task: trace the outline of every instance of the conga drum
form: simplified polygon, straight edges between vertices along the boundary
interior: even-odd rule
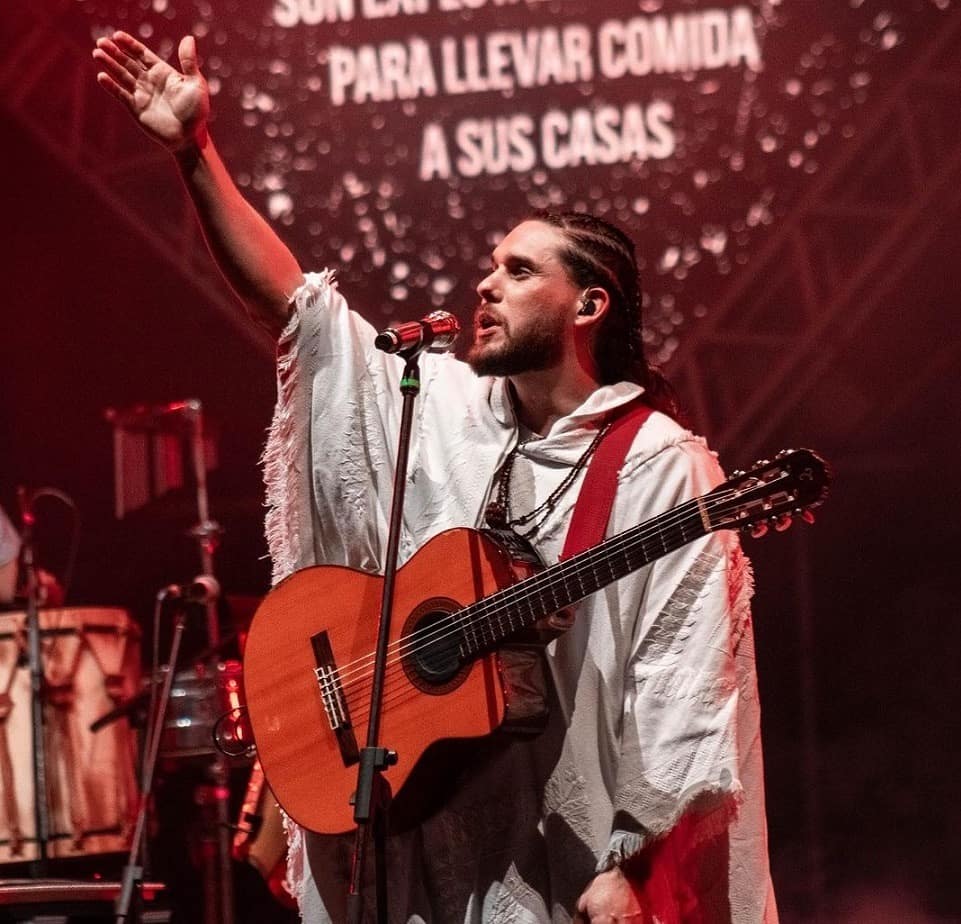
[[[135,772],[136,736],[124,718],[91,733],[89,725],[138,691],[140,682],[140,632],[124,610],[113,608],[65,608],[42,610],[39,615],[44,686],[43,702],[49,817],[48,857],[59,858],[128,850],[137,803]],[[27,665],[26,613],[0,613],[0,863],[19,862],[37,858],[30,675]]]

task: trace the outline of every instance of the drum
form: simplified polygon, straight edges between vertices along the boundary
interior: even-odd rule
[[[45,682],[44,706],[45,744],[50,831],[48,856],[58,858],[128,850],[137,803],[135,774],[136,742],[134,733],[125,720],[114,722],[93,733],[90,724],[138,691],[140,670],[139,629],[122,609],[107,608],[66,608],[40,611],[41,658]],[[0,613],[0,864],[36,859],[31,699],[24,612]]]
[[[215,735],[225,716],[237,714],[243,708],[242,689],[242,669],[240,661],[231,660],[219,663],[213,668],[201,665],[177,672],[174,677],[161,740],[161,756],[171,758],[186,758],[211,755],[216,752]]]

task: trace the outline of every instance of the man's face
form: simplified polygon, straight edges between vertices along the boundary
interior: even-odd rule
[[[564,240],[562,232],[550,225],[537,221],[526,221],[514,228],[492,253],[492,270],[476,288],[481,300],[474,318],[474,339],[465,359],[478,375],[509,376],[557,367],[573,340],[572,322],[581,292],[571,281],[559,256]]]

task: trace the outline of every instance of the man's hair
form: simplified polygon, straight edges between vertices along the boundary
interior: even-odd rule
[[[676,419],[680,416],[674,391],[659,370],[649,364],[645,355],[642,336],[641,288],[634,243],[626,233],[611,223],[586,213],[535,211],[528,218],[551,225],[563,234],[568,244],[559,254],[574,284],[585,289],[594,286],[602,288],[609,294],[611,305],[595,336],[594,357],[602,385],[630,380],[644,387],[646,403]]]

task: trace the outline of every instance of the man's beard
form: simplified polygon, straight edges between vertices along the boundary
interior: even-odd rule
[[[559,317],[554,324],[542,320],[518,334],[505,334],[503,343],[495,347],[479,343],[476,337],[465,358],[477,376],[511,376],[548,369],[558,364],[563,354],[562,338],[563,322]]]

